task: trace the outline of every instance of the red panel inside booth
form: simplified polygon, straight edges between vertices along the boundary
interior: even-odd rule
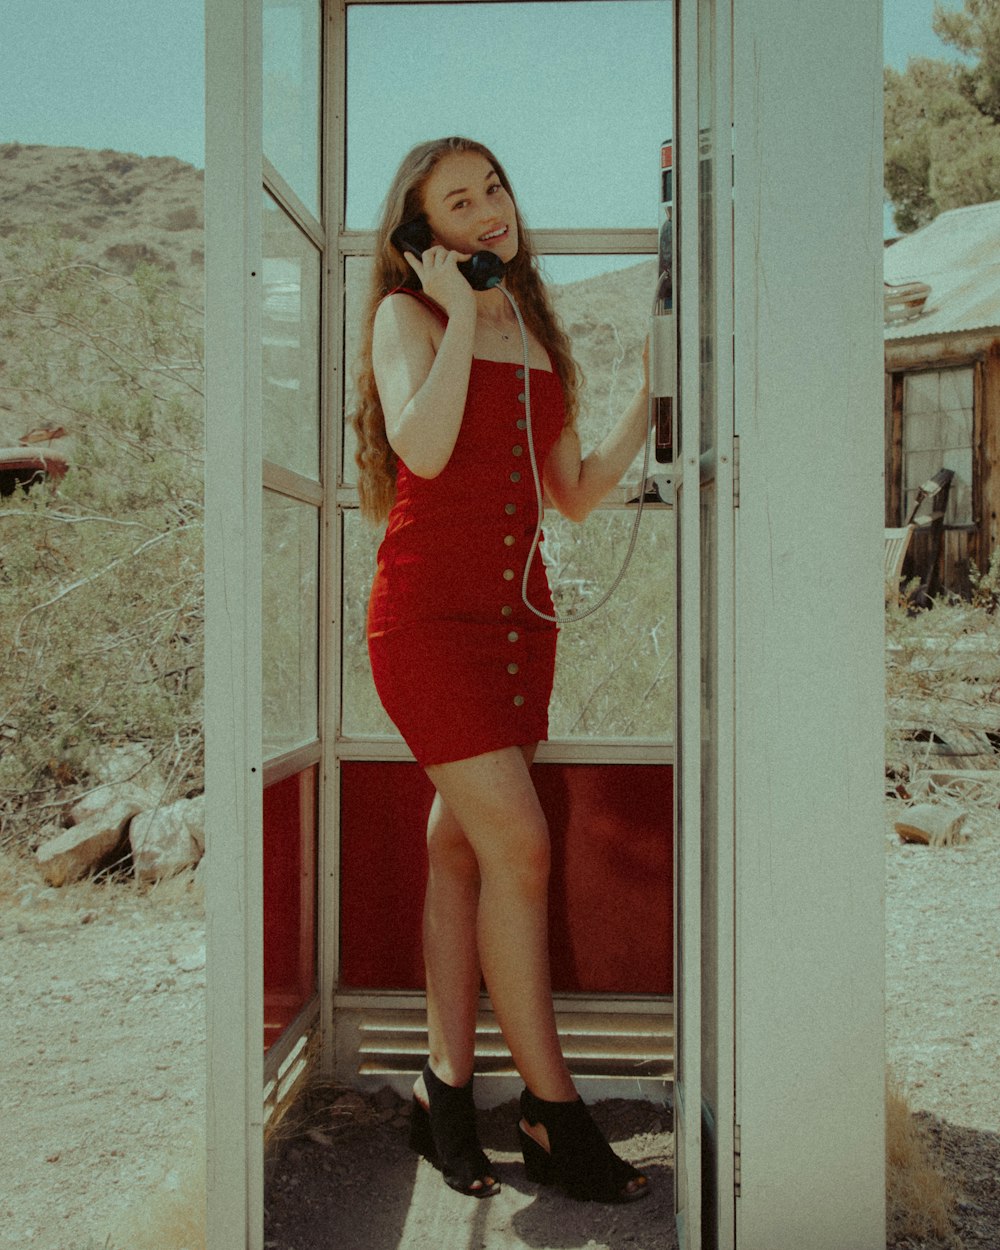
[[[278,1038],[316,991],[316,852],[317,768],[313,767],[266,787],[263,796],[264,988],[265,1050]]]
[[[554,990],[560,992],[663,994],[672,993],[672,767],[664,765],[535,764],[532,773],[550,826],[553,848],[550,939]],[[417,764],[394,762],[342,762],[341,785],[341,985],[346,988],[422,989],[421,915],[426,874],[425,824],[434,790]]]

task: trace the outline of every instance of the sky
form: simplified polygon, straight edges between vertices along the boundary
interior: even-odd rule
[[[171,155],[202,167],[204,160],[204,45],[202,0],[3,0],[3,27],[0,39],[0,141],[129,151],[144,155]]]
[[[507,167],[530,225],[655,225],[658,152],[669,110],[669,88],[661,69],[670,47],[664,5],[642,0],[627,5],[607,0],[582,6],[569,22],[565,5],[532,5],[530,34],[507,5],[443,5],[433,9],[351,9],[352,73],[349,225],[371,227],[389,172],[410,143],[440,132],[472,133],[494,147]],[[201,167],[203,160],[203,0],[4,0],[3,38],[0,47],[0,141],[112,149],[147,155],[172,155]],[[930,28],[934,0],[884,0],[886,63],[902,69],[910,56],[949,56]],[[384,64],[388,34],[403,57],[395,59],[392,74],[367,72]],[[440,40],[431,13],[446,15],[448,37]],[[631,67],[627,78],[600,68],[624,62]],[[418,95],[421,73],[431,75],[426,98]],[[442,58],[427,69],[430,52]],[[379,160],[370,155],[377,140]]]

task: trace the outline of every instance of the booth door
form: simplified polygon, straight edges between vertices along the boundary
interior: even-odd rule
[[[676,1210],[680,1250],[720,1250],[734,1246],[735,1206],[733,883],[733,554],[736,490],[732,363],[732,204],[729,105],[731,0],[679,0],[675,7],[677,205],[680,427],[676,492],[677,550],[677,666],[675,922],[676,1046],[675,1105]]]
[[[641,381],[641,353],[656,292],[661,143],[670,130],[671,30],[668,0],[631,4],[569,0],[546,4],[523,2],[464,5],[438,4],[342,4],[335,44],[344,54],[341,74],[329,80],[342,101],[343,151],[331,165],[346,170],[338,273],[343,293],[330,306],[343,309],[343,446],[340,487],[342,683],[336,750],[340,791],[338,1011],[381,994],[419,993],[423,984],[419,939],[426,815],[432,793],[378,702],[367,662],[365,614],[381,532],[359,516],[351,414],[354,374],[379,206],[398,162],[414,143],[436,136],[464,133],[487,143],[505,165],[586,382],[579,425],[585,449],[599,441]],[[555,843],[552,944],[556,993],[645,998],[670,1027],[666,999],[672,992],[672,922],[673,514],[666,501],[647,505],[628,575],[607,605],[588,620],[562,628],[548,741],[533,767]],[[582,527],[546,514],[545,554],[561,612],[578,612],[610,585],[629,545],[642,461]],[[483,75],[466,71],[502,40],[503,70]],[[407,48],[406,74],[385,73],[385,48]],[[553,94],[547,55],[558,49],[560,89]]]
[[[320,636],[327,443],[322,436],[323,366],[321,301],[327,242],[322,199],[321,104],[322,0],[206,0],[206,699],[208,1094],[207,1244],[214,1250],[258,1250],[262,1244],[263,1140],[268,1120],[305,1075],[319,1014],[320,947],[318,893],[324,801]]]

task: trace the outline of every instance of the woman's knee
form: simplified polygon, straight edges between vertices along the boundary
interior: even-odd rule
[[[435,836],[447,846],[460,830],[475,854],[482,874],[513,874],[529,880],[547,880],[550,858],[548,826],[526,768],[527,761],[517,747],[451,765],[437,766],[431,778],[438,790],[431,818]]]
[[[484,857],[483,871],[515,878],[527,888],[546,888],[551,865],[551,848],[547,823],[541,812],[528,810],[514,815],[491,848],[491,853]]]
[[[446,871],[470,877],[478,877],[478,862],[474,851],[458,821],[438,795],[432,806],[427,825],[427,837],[428,857],[432,869]]]

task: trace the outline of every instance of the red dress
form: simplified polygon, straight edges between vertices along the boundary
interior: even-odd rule
[[[427,767],[547,738],[557,627],[533,614],[521,599],[522,575],[538,515],[525,429],[524,370],[518,364],[473,358],[466,405],[454,450],[444,470],[434,479],[420,478],[399,461],[395,500],[379,552],[368,612],[367,633],[372,672],[380,700],[420,764]],[[532,428],[539,472],[564,425],[564,397],[557,373],[534,369],[530,370]],[[536,550],[529,577],[528,597],[540,610],[553,612],[544,563]],[[407,291],[446,321],[444,310],[417,291]]]

